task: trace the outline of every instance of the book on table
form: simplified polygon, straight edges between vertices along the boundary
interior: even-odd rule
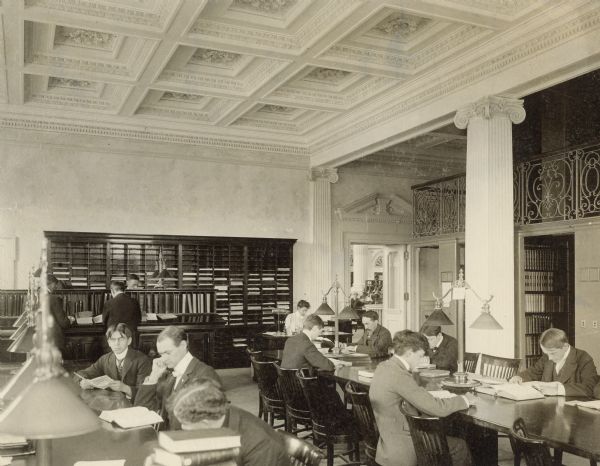
[[[190,431],[167,431],[159,432],[158,440],[159,446],[168,451],[174,453],[205,451],[230,449],[241,447],[241,439],[239,434],[232,430],[227,428],[215,428],[213,429],[202,429]]]
[[[240,448],[235,448],[207,451],[198,451],[179,453],[173,453],[161,448],[155,448],[153,456],[153,466],[237,466],[237,460],[239,456]]]
[[[600,410],[600,400],[586,401],[581,401],[575,400],[577,401],[571,401],[565,402],[565,404],[574,406],[587,408],[591,409]]]
[[[527,384],[522,384],[506,383],[492,386],[479,386],[474,388],[478,392],[510,399],[516,401],[520,401],[544,398],[545,395],[531,385]]]
[[[358,370],[358,376],[361,377],[369,378],[373,378],[374,374],[374,371],[368,370]]]
[[[163,422],[162,418],[159,414],[144,407],[139,406],[137,407],[126,408],[102,411],[99,418],[108,422],[113,423],[120,427],[127,429],[132,428],[148,426]]]

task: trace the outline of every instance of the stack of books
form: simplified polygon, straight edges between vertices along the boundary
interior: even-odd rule
[[[240,436],[229,428],[218,428],[216,429],[205,429],[190,431],[172,431],[160,432],[158,438],[159,447],[155,449],[153,457],[154,465],[159,466],[203,466],[207,465],[216,466],[235,466],[240,452],[241,443]]]

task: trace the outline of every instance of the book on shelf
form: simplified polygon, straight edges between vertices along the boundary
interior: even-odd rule
[[[490,386],[479,386],[474,388],[477,392],[505,398],[517,401],[521,401],[535,399],[540,399],[545,398],[543,394],[531,385],[526,383],[521,384],[505,383],[507,384],[502,384]]]
[[[178,318],[176,314],[172,313],[157,313],[156,315],[158,320],[175,320]]]
[[[159,446],[170,452],[175,453],[198,451],[207,451],[237,448],[241,446],[241,436],[231,429],[223,428],[203,429],[191,431],[167,431],[159,432],[158,440]]]
[[[133,428],[147,426],[163,422],[162,417],[155,412],[140,406],[135,407],[110,410],[105,410],[100,413],[99,418],[105,421],[115,424],[120,427],[125,428]]]

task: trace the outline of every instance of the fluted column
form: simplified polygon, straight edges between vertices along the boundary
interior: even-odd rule
[[[368,274],[370,257],[368,247],[367,245],[353,245],[353,266],[354,288],[358,290],[362,290],[367,279],[369,279]]]
[[[490,302],[492,314],[502,326],[503,330],[479,330],[468,328],[481,311],[481,303],[468,291],[465,305],[466,317],[466,350],[470,352],[484,352],[507,357],[514,357],[515,347],[514,242],[512,123],[519,124],[526,118],[522,100],[492,96],[485,98],[458,111],[454,120],[457,128],[467,128],[466,212],[465,229],[465,277],[471,288],[484,298],[493,295],[494,299]]]
[[[318,307],[322,298],[322,293],[327,291],[334,279],[331,274],[332,254],[332,219],[331,196],[331,184],[338,181],[337,169],[331,168],[318,168],[311,170],[310,178],[311,182],[313,215],[313,247],[312,278],[311,303],[314,310]],[[332,295],[328,303],[333,307]]]

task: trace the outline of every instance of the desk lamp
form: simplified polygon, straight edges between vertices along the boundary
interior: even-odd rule
[[[39,292],[35,279],[37,271],[29,273],[29,283],[28,290],[23,311],[17,320],[14,322],[13,327],[17,328],[10,338],[13,341],[6,350],[11,353],[29,353],[33,348],[33,336],[35,332],[35,314],[38,312],[40,303]]]
[[[340,313],[338,310],[338,297],[340,290],[347,300],[348,297],[340,285],[336,276],[335,280],[326,293],[323,294],[323,302],[315,312],[315,314],[320,315],[334,316],[334,349],[338,349],[335,351],[339,351],[339,320],[346,320],[359,317],[351,308],[347,303]],[[327,296],[334,290],[335,298],[335,311],[327,304]]]
[[[35,346],[32,352],[36,367],[33,382],[11,402],[0,416],[0,433],[22,436],[36,441],[37,466],[52,466],[52,439],[81,435],[98,429],[100,425],[98,418],[83,402],[69,386],[70,381],[61,364],[61,355],[54,343],[51,329],[55,324],[50,313],[46,278],[47,262],[46,241],[42,251],[41,298],[41,310],[36,326],[36,332],[33,339]]]

